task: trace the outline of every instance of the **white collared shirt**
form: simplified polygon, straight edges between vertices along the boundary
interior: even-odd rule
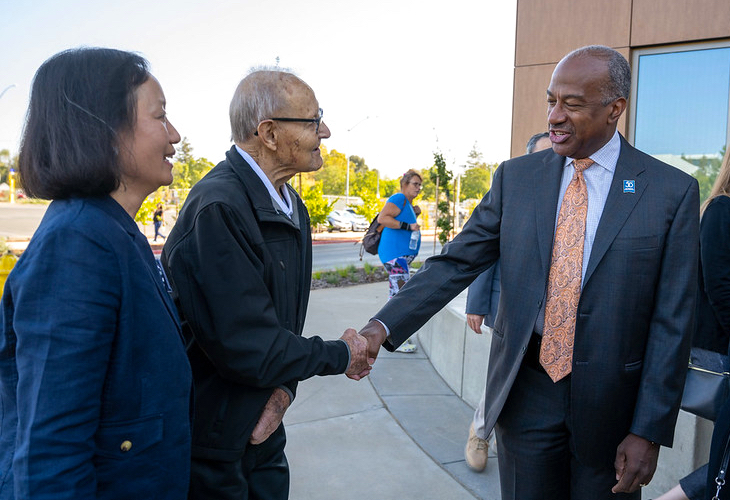
[[[245,151],[237,145],[234,146],[243,159],[250,165],[253,170],[265,185],[272,199],[278,206],[281,211],[291,219],[293,214],[293,205],[288,191],[284,186],[280,193],[274,186],[255,160]]]
[[[582,273],[582,287],[584,280],[589,260],[598,225],[607,199],[615,171],[620,152],[620,137],[617,130],[611,139],[600,149],[588,157],[596,162],[583,172],[588,192],[588,205],[585,234]],[[565,192],[574,175],[573,158],[566,157],[562,176],[555,223],[557,227],[557,217],[558,217]]]

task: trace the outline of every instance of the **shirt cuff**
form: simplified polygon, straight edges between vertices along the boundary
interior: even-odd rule
[[[376,318],[372,318],[372,320],[374,320],[381,324],[385,330],[386,332],[386,340],[391,341],[390,334],[391,336],[391,333],[387,325],[380,320]]]
[[[348,355],[348,359],[346,367],[345,368],[345,372],[350,365],[351,359],[351,353],[350,348],[346,341],[342,339],[336,339],[344,343],[346,347]]]
[[[281,385],[277,387],[287,393],[290,399],[290,405],[293,403],[294,399],[293,393],[292,392],[288,387]]]

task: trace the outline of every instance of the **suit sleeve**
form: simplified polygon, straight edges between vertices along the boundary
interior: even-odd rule
[[[699,253],[699,196],[697,182],[693,180],[686,189],[666,234],[658,281],[656,287],[656,298],[650,322],[642,374],[631,429],[631,433],[666,446],[671,446],[685,380],[692,332],[694,321],[697,290],[697,268]]]
[[[429,258],[421,269],[406,284],[374,317],[388,326],[390,336],[383,346],[388,350],[393,350],[404,341],[483,272],[498,260],[501,213],[502,179],[504,165],[500,165],[495,174],[492,187],[476,208],[460,234],[444,247],[441,254]]]
[[[18,416],[16,452],[13,466],[16,498],[65,500],[96,497],[95,452],[94,435],[98,429],[105,378],[115,337],[120,298],[120,271],[117,257],[114,252],[81,234],[66,230],[63,234],[45,235],[15,278],[11,293],[15,308],[13,325],[17,338],[16,356],[18,375]]]
[[[228,206],[214,203],[199,210],[192,228],[163,260],[177,297],[184,320],[189,324],[199,345],[222,376],[234,382],[262,388],[272,388],[285,385],[293,391],[296,382],[317,375],[343,374],[347,367],[349,356],[347,345],[340,340],[325,341],[318,337],[304,338],[283,327],[278,320],[272,293],[286,293],[281,290],[270,290],[265,280],[266,273],[270,272],[252,244],[239,228],[244,226]]]

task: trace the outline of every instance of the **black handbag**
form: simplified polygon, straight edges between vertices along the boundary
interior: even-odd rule
[[[720,408],[725,402],[730,394],[730,361],[727,355],[699,348],[692,347],[681,405],[683,410],[714,422]]]

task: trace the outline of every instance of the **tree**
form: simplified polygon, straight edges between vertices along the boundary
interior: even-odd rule
[[[358,196],[362,197],[362,192],[370,192],[374,196],[377,190],[378,180],[378,173],[374,170],[367,170],[359,173],[354,176],[351,176],[351,192]]]
[[[173,181],[170,187],[176,189],[189,189],[214,167],[214,164],[205,158],[195,158],[192,153],[193,149],[185,136],[177,148],[177,152],[173,168]]]
[[[481,199],[490,188],[491,180],[490,172],[485,168],[468,168],[465,172],[462,178],[460,198],[460,201],[473,198],[477,199]]]
[[[323,190],[323,194],[334,195],[343,195],[345,192],[345,186],[346,172],[345,168],[346,162],[345,155],[333,149],[328,153],[323,154],[323,166],[314,175],[315,181],[321,184]]]
[[[453,226],[450,213],[450,202],[451,198],[449,186],[449,183],[453,176],[452,172],[446,169],[446,163],[441,153],[434,153],[434,166],[430,169],[429,176],[432,182],[436,184],[436,192],[435,199],[437,203],[438,218],[435,225],[441,230],[438,236],[442,246],[449,240],[449,236]],[[445,195],[446,200],[441,200],[441,194]]]
[[[311,225],[314,228],[327,222],[327,217],[336,201],[329,202],[324,197],[322,182],[317,182],[315,185],[307,189],[306,193],[304,194],[303,199],[309,213]]]
[[[699,160],[698,169],[692,174],[698,181],[700,192],[700,203],[702,204],[709,197],[710,193],[720,169],[722,160],[726,152],[726,145],[720,151],[720,158],[708,158],[704,156]]]
[[[364,216],[368,221],[372,221],[382,208],[382,204],[381,200],[377,198],[376,193],[367,189],[361,190],[359,195],[363,202],[362,205],[355,206],[353,208],[356,213]]]
[[[8,175],[11,168],[17,172],[18,164],[18,155],[11,155],[9,149],[2,149],[0,152],[0,183],[8,182]],[[18,179],[16,175],[16,181]]]
[[[152,195],[147,197],[142,204],[135,216],[135,221],[141,223],[145,230],[145,236],[146,234],[146,226],[152,221],[152,217],[158,203],[162,201],[158,190]]]

